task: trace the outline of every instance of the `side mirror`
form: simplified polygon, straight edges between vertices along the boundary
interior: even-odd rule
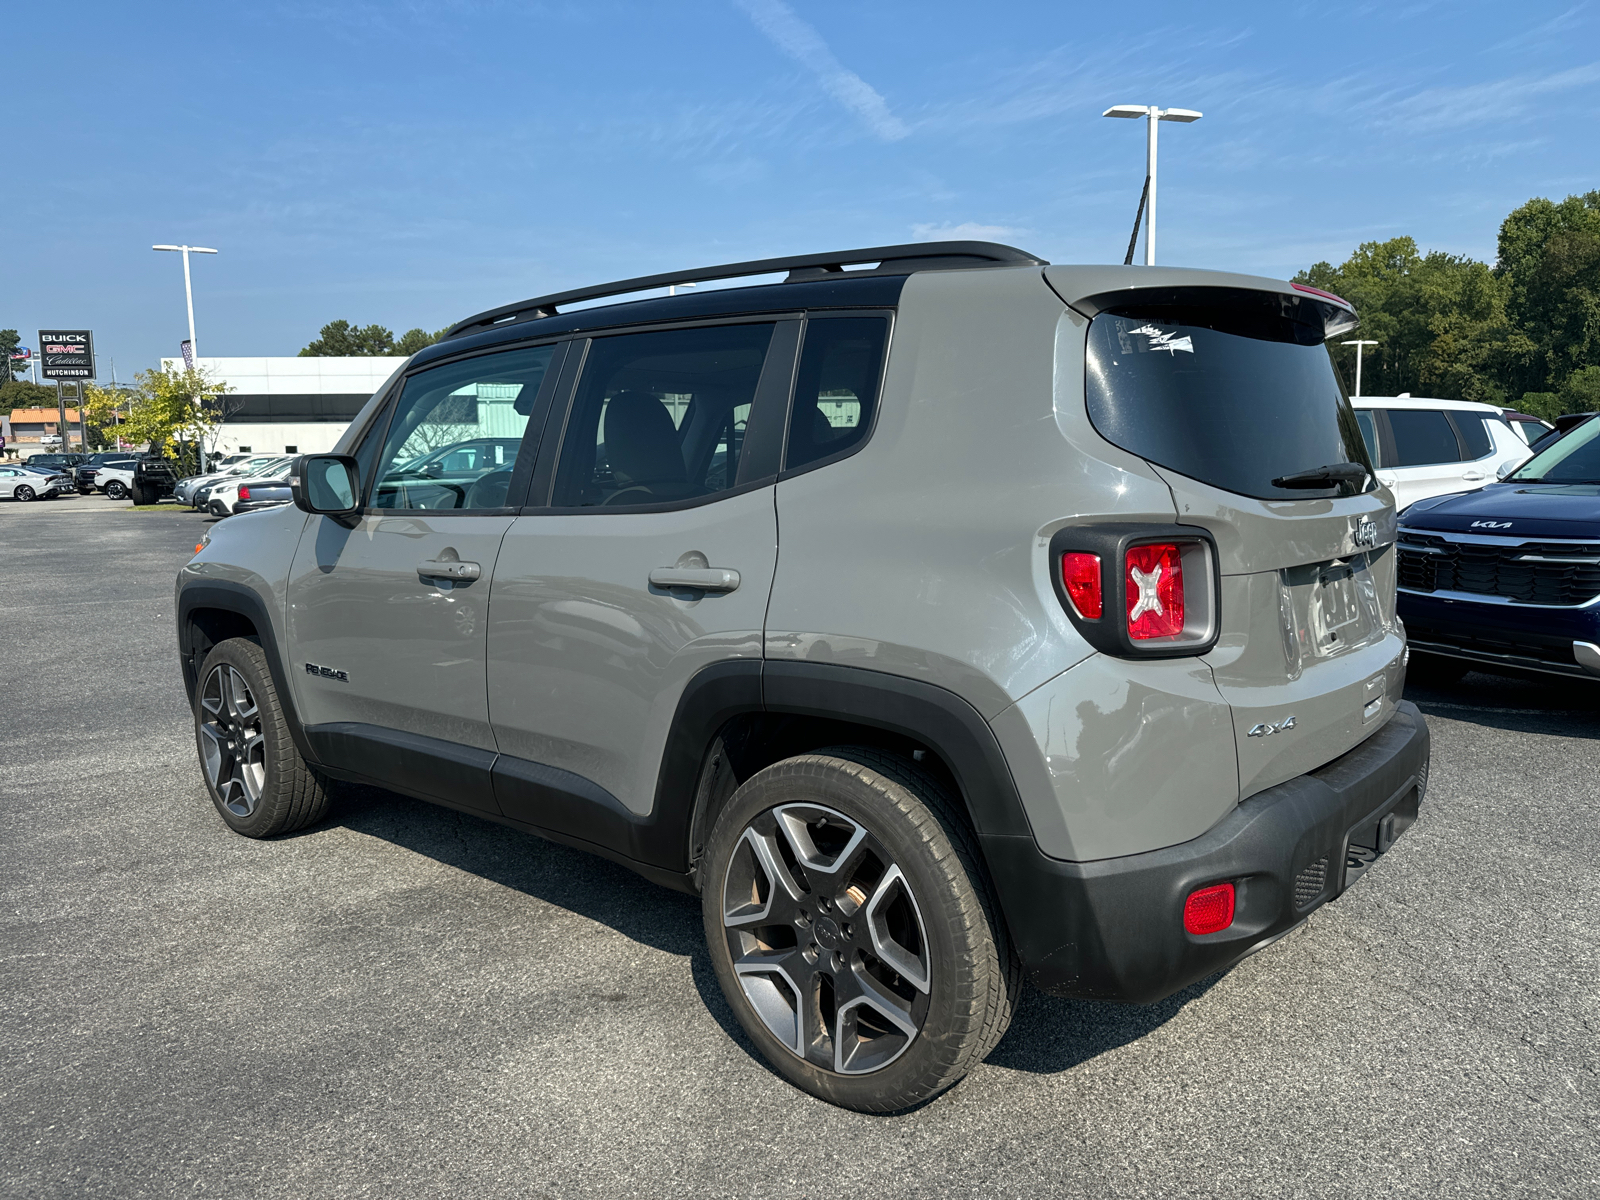
[[[361,492],[358,466],[354,457],[345,455],[306,455],[297,460],[290,476],[291,492],[295,505],[306,512],[337,517],[353,516],[358,512]]]
[[[1521,465],[1521,461],[1512,460],[1504,463],[1499,466],[1496,471],[1496,479],[1503,480]]]

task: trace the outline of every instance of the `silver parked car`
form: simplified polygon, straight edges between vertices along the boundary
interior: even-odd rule
[[[296,507],[222,523],[177,580],[177,634],[204,780],[222,820],[244,836],[268,837],[321,818],[332,778],[368,781],[592,851],[700,898],[711,965],[735,1016],[778,1073],[818,1097],[862,1111],[902,1110],[953,1086],[1003,1037],[1024,981],[1058,995],[1152,1003],[1286,934],[1369,872],[1418,816],[1431,755],[1426,722],[1402,697],[1407,647],[1395,611],[1395,513],[1323,343],[1357,325],[1344,300],[1278,280],[1200,270],[1052,265],[1010,246],[958,241],[727,265],[544,296],[463,320],[380,389],[330,454],[301,458],[291,481]],[[571,309],[567,306],[683,283],[779,272],[783,282]]]
[[[26,502],[37,498],[54,499],[61,495],[76,494],[76,489],[70,476],[62,473],[55,468],[31,468],[25,465],[0,466],[0,496]]]

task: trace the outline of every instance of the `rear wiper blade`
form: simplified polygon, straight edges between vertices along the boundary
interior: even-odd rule
[[[1306,489],[1323,488],[1344,482],[1363,483],[1368,475],[1366,468],[1356,463],[1340,463],[1320,467],[1272,479],[1271,484],[1276,487],[1290,489]]]

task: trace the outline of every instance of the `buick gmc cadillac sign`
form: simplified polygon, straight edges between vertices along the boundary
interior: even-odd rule
[[[94,355],[92,348],[92,330],[39,330],[39,337],[42,375],[46,379],[95,379]]]

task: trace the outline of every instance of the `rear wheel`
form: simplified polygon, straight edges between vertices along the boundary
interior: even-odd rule
[[[222,819],[234,830],[248,837],[261,838],[292,831],[319,820],[327,812],[329,797],[326,782],[303,760],[294,744],[261,647],[248,639],[234,638],[215,645],[202,665],[195,707],[197,748],[208,792]]]
[[[705,852],[702,882],[703,916],[712,963],[725,995],[743,1027],[776,1070],[812,1095],[861,1112],[893,1112],[917,1105],[956,1084],[996,1045],[1008,1025],[1020,979],[970,831],[940,781],[897,755],[850,746],[791,758],[767,768],[742,785],[719,817]]]
[[[146,506],[157,503],[155,491],[148,485],[135,480],[130,490],[134,506]]]
[[[107,496],[114,500],[121,500],[127,498],[129,493],[127,487],[120,480],[113,480],[106,484],[105,489]]]
[[[27,485],[20,485],[15,488],[13,495],[17,501],[27,502],[34,500],[36,496],[34,489]]]

